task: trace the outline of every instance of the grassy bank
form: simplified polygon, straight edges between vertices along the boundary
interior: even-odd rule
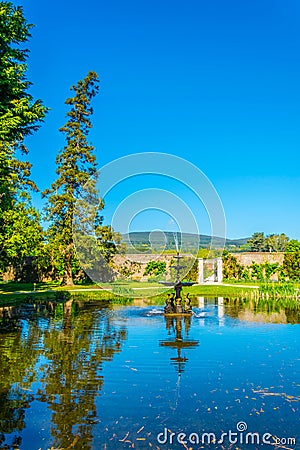
[[[31,284],[9,283],[4,283],[0,284],[0,302],[9,300],[10,298],[23,300],[29,295],[38,298],[56,298],[59,292],[69,292],[75,295],[81,294],[82,296],[102,299],[113,298],[117,296],[139,297],[137,298],[145,297],[160,296],[167,292],[173,291],[157,283],[145,283],[137,282],[125,283],[117,283],[110,285],[103,285],[102,288],[94,284],[86,285],[77,285],[70,287],[62,287],[54,283],[43,283],[35,285]],[[230,297],[243,296],[245,292],[253,290],[248,286],[243,287],[231,285],[232,286],[222,285],[194,285],[196,286],[187,287],[182,290],[184,294],[188,292],[194,296],[223,296]]]
[[[253,288],[245,285],[241,287],[232,285],[210,285],[204,284],[206,285],[197,285],[183,288],[183,292],[185,293],[189,292],[191,295],[196,296],[229,297],[235,297],[239,296],[243,297],[247,292],[249,293],[253,291]]]
[[[0,305],[18,303],[28,300],[66,300],[71,296],[76,299],[85,300],[110,300],[113,302],[127,304],[129,298],[146,298],[155,303],[163,303],[166,296],[166,292],[172,292],[169,290],[162,292],[163,287],[156,283],[127,282],[100,287],[94,284],[86,285],[76,285],[72,287],[61,287],[57,284],[53,283],[43,283],[35,285],[31,284],[9,283],[4,283],[0,284]],[[237,285],[228,283],[219,285],[196,285],[183,288],[183,295],[189,292],[192,297],[221,297],[234,299],[238,298],[243,299],[252,299],[257,302],[269,302],[296,307],[300,306],[300,294],[298,290],[298,285],[274,283],[268,284],[260,284],[259,287],[247,284],[241,284]],[[109,286],[109,291],[104,288]]]

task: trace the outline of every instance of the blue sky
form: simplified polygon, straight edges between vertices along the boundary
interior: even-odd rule
[[[190,161],[206,174],[217,190],[224,206],[227,223],[227,236],[231,238],[248,236],[257,231],[263,231],[267,234],[284,232],[291,237],[300,239],[300,215],[299,208],[300,186],[299,164],[300,160],[300,85],[300,5],[298,1],[256,0],[252,1],[228,0],[201,0],[107,1],[91,0],[84,3],[76,0],[52,1],[22,0],[26,19],[35,24],[29,46],[30,50],[28,78],[33,82],[32,92],[34,96],[42,99],[51,110],[39,132],[29,139],[30,159],[33,164],[32,175],[41,190],[46,188],[55,178],[55,155],[65,142],[57,129],[65,123],[65,99],[70,95],[69,87],[91,70],[95,70],[101,78],[101,91],[94,102],[93,128],[90,139],[95,146],[99,166],[126,155],[138,152],[162,152],[174,154]],[[151,223],[148,213],[146,221],[136,220],[136,228],[143,229],[163,227],[163,221],[156,227],[158,217]],[[201,223],[201,208],[192,197],[185,198]],[[118,201],[116,194],[111,204],[107,204],[107,216],[111,214]],[[209,233],[208,221],[204,218],[199,227],[201,231]],[[35,205],[42,206],[41,200],[35,195]]]

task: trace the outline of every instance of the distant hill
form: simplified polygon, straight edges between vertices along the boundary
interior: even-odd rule
[[[144,251],[151,247],[157,248],[157,250],[164,247],[163,234],[158,232],[141,231],[143,232],[131,232],[123,235],[123,243],[130,244],[137,250]],[[181,251],[190,251],[194,249],[199,245],[199,248],[206,248],[210,247],[214,249],[221,248],[223,245],[223,239],[219,237],[214,237],[206,235],[198,235],[190,233],[182,233],[183,246]],[[242,245],[246,243],[249,238],[242,238],[240,239],[226,239],[225,248],[238,250]],[[166,250],[175,250],[176,246],[173,232],[166,231],[164,234],[166,242],[165,246]],[[179,247],[181,247],[180,234],[178,232]],[[151,239],[151,246],[150,244]]]

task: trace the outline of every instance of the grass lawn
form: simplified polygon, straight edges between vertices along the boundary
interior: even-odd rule
[[[30,298],[40,300],[44,299],[55,300],[60,299],[60,292],[62,293],[61,298],[63,300],[63,293],[68,292],[77,298],[96,300],[97,299],[112,300],[118,302],[127,298],[147,298],[154,297],[153,302],[158,299],[163,300],[166,296],[166,292],[170,292],[170,288],[164,288],[161,284],[157,283],[143,282],[134,281],[132,282],[117,282],[110,284],[103,284],[102,287],[94,284],[80,284],[70,287],[62,287],[57,283],[39,283],[34,286],[31,282],[27,284],[10,282],[6,283],[0,283],[0,304],[23,302]],[[229,284],[226,279],[224,284],[216,285],[205,284],[192,286],[183,288],[183,294],[189,292],[191,296],[221,297],[234,298],[240,297],[241,298],[250,296],[259,290],[252,287],[265,283],[260,283],[252,282],[250,286],[248,282],[240,282],[237,284]],[[299,283],[294,285],[299,288]]]
[[[0,284],[0,301],[6,301],[10,299],[20,299],[24,300],[28,295],[43,298],[55,298],[60,291],[67,291],[74,294],[77,292],[82,294],[87,297],[93,292],[93,298],[95,294],[100,298],[116,297],[119,293],[124,296],[145,297],[154,296],[163,292],[169,292],[171,288],[164,288],[160,283],[140,282],[136,282],[123,282],[108,284],[103,284],[102,287],[94,284],[77,285],[70,287],[62,287],[57,283],[39,283],[35,285],[32,283],[19,283],[9,282]],[[250,291],[246,284],[244,287],[235,286],[213,285],[196,285],[182,289],[184,293],[188,292],[192,295],[201,296],[234,296],[243,295],[243,291]]]
[[[183,292],[189,292],[192,296],[196,296],[227,297],[232,297],[243,296],[244,293],[249,293],[254,291],[254,289],[246,285],[242,287],[238,286],[230,285],[231,286],[223,285],[209,285],[205,284],[203,285],[197,285],[183,288]]]
[[[46,290],[57,289],[59,286],[59,284],[54,282],[44,283],[38,283],[34,285],[33,283],[21,283],[11,282],[7,282],[5,283],[0,283],[0,294],[10,293],[15,292],[23,292],[27,293],[35,290],[38,291],[42,291]]]

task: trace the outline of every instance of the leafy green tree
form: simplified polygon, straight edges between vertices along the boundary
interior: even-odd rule
[[[288,244],[289,238],[283,233],[279,234],[272,234],[268,236],[267,237],[265,243],[266,250],[270,252],[283,252],[285,251]]]
[[[0,265],[2,270],[6,269],[10,257],[20,259],[28,249],[30,255],[32,248],[31,243],[26,240],[32,237],[32,227],[38,228],[36,213],[29,205],[25,206],[26,190],[31,189],[38,190],[30,177],[31,163],[20,159],[21,154],[27,154],[28,150],[25,145],[25,138],[37,130],[46,113],[47,109],[40,100],[34,100],[28,91],[31,84],[26,78],[27,65],[26,60],[30,51],[22,46],[30,38],[30,30],[33,25],[27,23],[21,7],[16,7],[10,2],[0,1],[0,8],[0,237]],[[16,234],[13,238],[11,232],[14,227]],[[30,231],[24,228],[25,223],[29,226]],[[27,247],[31,247],[30,252]]]
[[[25,257],[37,257],[43,245],[43,231],[39,221],[39,216],[36,210],[32,207],[28,206],[23,202],[15,202],[13,209],[5,211],[1,214],[2,221],[2,229],[4,233],[0,235],[0,270],[4,271],[10,266],[14,268],[16,272],[15,277],[21,281],[28,281],[22,277],[22,270],[24,263]]]
[[[243,267],[238,262],[236,257],[228,252],[229,251],[224,251],[223,254],[222,258],[223,264],[223,275],[225,279],[238,279],[242,278],[243,271]]]
[[[48,241],[50,242],[43,243],[38,252],[37,257],[33,261],[33,268],[36,278],[40,281],[58,281],[62,279],[64,272],[64,254],[63,256],[64,247],[53,240]],[[77,281],[89,281],[82,269],[78,260],[75,256],[72,262],[72,274],[73,278]]]
[[[47,109],[40,100],[34,101],[28,90],[31,84],[26,78],[27,65],[26,60],[28,56],[29,50],[20,46],[29,39],[32,24],[28,24],[23,14],[23,8],[14,6],[11,2],[2,2],[0,4],[0,165],[1,187],[0,195],[2,204],[7,204],[11,195],[15,193],[16,189],[28,185],[35,188],[34,183],[29,179],[31,166],[30,162],[18,160],[15,153],[19,150],[26,155],[27,149],[23,140],[38,129],[40,122],[44,119]]]
[[[109,225],[102,225],[102,217],[100,222],[95,228],[95,234],[101,253],[103,257],[107,263],[111,263],[112,259],[115,254],[120,253],[119,249],[122,239],[122,237],[120,233],[115,232],[113,228]]]
[[[263,232],[255,232],[252,236],[247,242],[249,245],[252,252],[260,252],[265,251],[266,247],[266,239]]]
[[[24,17],[22,8],[14,6],[12,2],[2,1],[0,4],[0,40],[1,44],[0,57],[0,113],[1,117],[0,128],[0,132],[1,142],[24,148],[24,138],[28,135],[37,130],[38,124],[44,117],[46,109],[40,100],[33,101],[32,96],[28,93],[28,89],[31,84],[26,78],[26,74],[27,68],[26,61],[29,51],[28,49],[20,48],[20,44],[26,42],[30,36],[30,29],[34,26],[28,23]]]
[[[292,252],[300,252],[300,242],[297,240],[293,239],[289,241],[286,247],[285,251],[289,253]]]
[[[67,123],[59,130],[66,135],[66,145],[59,153],[56,159],[58,179],[52,184],[51,188],[44,191],[44,195],[48,196],[48,203],[46,211],[47,218],[51,223],[49,230],[49,237],[50,241],[55,242],[62,252],[64,261],[62,285],[73,285],[72,263],[75,256],[75,252],[72,231],[72,226],[74,215],[75,202],[80,195],[81,189],[88,181],[96,175],[96,159],[94,153],[94,148],[87,141],[87,136],[92,126],[91,121],[91,116],[93,112],[91,105],[92,100],[99,90],[99,80],[98,75],[94,72],[89,72],[86,77],[70,88],[74,92],[74,96],[67,99],[65,103],[70,106],[70,110],[67,114]],[[99,203],[99,210],[104,206]]]
[[[283,267],[284,272],[289,279],[292,280],[299,280],[300,278],[300,251],[295,251],[291,252],[286,252],[284,256]]]

